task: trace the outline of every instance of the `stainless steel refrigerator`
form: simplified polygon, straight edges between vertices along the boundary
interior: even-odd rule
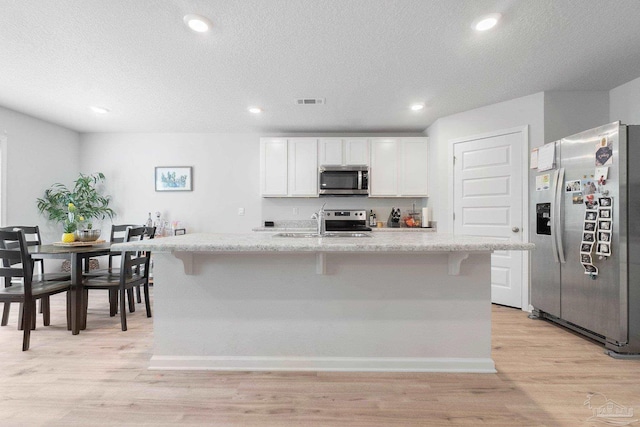
[[[532,156],[530,183],[530,241],[537,246],[531,255],[530,269],[532,316],[546,318],[603,343],[608,353],[615,357],[636,357],[640,352],[640,126],[628,126],[616,122],[570,136],[539,148]]]

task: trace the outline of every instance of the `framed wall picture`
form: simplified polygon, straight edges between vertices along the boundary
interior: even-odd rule
[[[155,191],[192,191],[193,186],[192,183],[192,167],[174,166],[166,166],[162,167],[155,167]]]

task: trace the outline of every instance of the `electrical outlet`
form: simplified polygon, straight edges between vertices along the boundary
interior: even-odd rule
[[[295,207],[293,209],[293,215],[299,215],[299,208]]]
[[[240,216],[244,216],[245,214],[245,208],[238,208],[238,215]]]

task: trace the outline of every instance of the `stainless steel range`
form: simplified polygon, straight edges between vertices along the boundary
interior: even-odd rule
[[[359,209],[357,210],[325,210],[325,223],[327,231],[372,231],[367,225],[367,211],[364,209]]]

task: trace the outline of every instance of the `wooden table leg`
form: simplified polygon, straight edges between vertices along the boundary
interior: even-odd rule
[[[82,257],[75,253],[71,253],[71,279],[73,287],[71,295],[71,312],[72,334],[76,335],[80,333],[83,300],[82,277]]]

